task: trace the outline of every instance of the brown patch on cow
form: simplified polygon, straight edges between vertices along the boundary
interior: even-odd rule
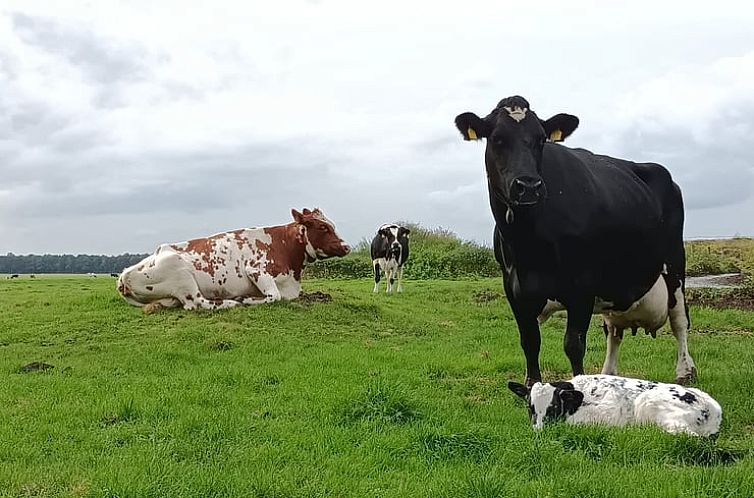
[[[153,286],[149,285],[147,287],[146,285],[146,289],[149,291],[152,291],[153,290]]]
[[[293,223],[287,225],[263,228],[264,233],[270,236],[271,242],[267,244],[258,239],[255,242],[256,248],[266,256],[265,272],[274,277],[292,272],[295,279],[300,281],[306,258],[306,247],[304,242],[301,238],[297,224]]]
[[[224,238],[227,234],[217,234],[210,237],[201,238],[189,240],[184,246],[172,246],[176,251],[194,255],[198,258],[193,261],[194,268],[198,271],[206,273],[213,277],[219,266],[220,259],[216,257],[215,251],[218,240]],[[242,230],[237,230],[236,232],[242,232]]]
[[[243,229],[238,229],[240,230],[235,230],[229,233],[231,233],[232,234],[239,249],[240,250],[247,244],[247,240],[244,236],[245,230]]]

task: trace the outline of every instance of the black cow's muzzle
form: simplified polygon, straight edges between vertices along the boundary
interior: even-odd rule
[[[531,206],[540,202],[545,196],[546,191],[544,183],[541,179],[526,177],[522,177],[514,180],[511,185],[510,190],[510,198],[512,203],[517,206]]]

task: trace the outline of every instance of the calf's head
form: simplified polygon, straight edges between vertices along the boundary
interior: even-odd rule
[[[543,149],[546,141],[558,142],[566,138],[577,128],[579,121],[577,117],[566,114],[558,114],[545,121],[539,119],[530,108],[527,100],[517,95],[501,100],[496,108],[483,119],[470,111],[459,115],[454,120],[465,141],[487,138],[485,157],[486,168],[491,194],[499,198],[509,206],[534,206],[546,197],[546,187],[541,175]]]
[[[384,240],[387,246],[388,256],[399,260],[403,249],[408,243],[408,237],[410,233],[410,229],[394,224],[385,224],[380,227],[377,234]]]
[[[537,382],[530,388],[516,382],[509,382],[508,386],[510,390],[527,401],[531,421],[534,429],[540,429],[546,424],[553,421],[562,420],[576,412],[583,402],[584,394],[576,389],[570,382],[542,383]]]
[[[317,208],[312,211],[305,208],[301,213],[295,209],[291,211],[294,221],[300,225],[305,229],[304,233],[306,241],[312,247],[317,259],[325,259],[331,257],[340,257],[344,256],[350,252],[350,248],[336,232],[334,224]]]

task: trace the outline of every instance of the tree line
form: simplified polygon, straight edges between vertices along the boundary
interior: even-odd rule
[[[133,254],[127,253],[115,256],[107,255],[70,254],[56,255],[52,254],[36,255],[16,255],[10,252],[4,256],[0,255],[0,273],[18,274],[27,273],[33,274],[42,273],[72,273],[76,274],[89,273],[120,273],[123,269],[140,261],[148,254]]]

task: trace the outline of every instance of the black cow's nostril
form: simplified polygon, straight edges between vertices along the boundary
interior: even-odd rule
[[[511,198],[513,202],[522,205],[536,204],[542,196],[544,188],[543,180],[529,177],[516,178],[511,185]]]

